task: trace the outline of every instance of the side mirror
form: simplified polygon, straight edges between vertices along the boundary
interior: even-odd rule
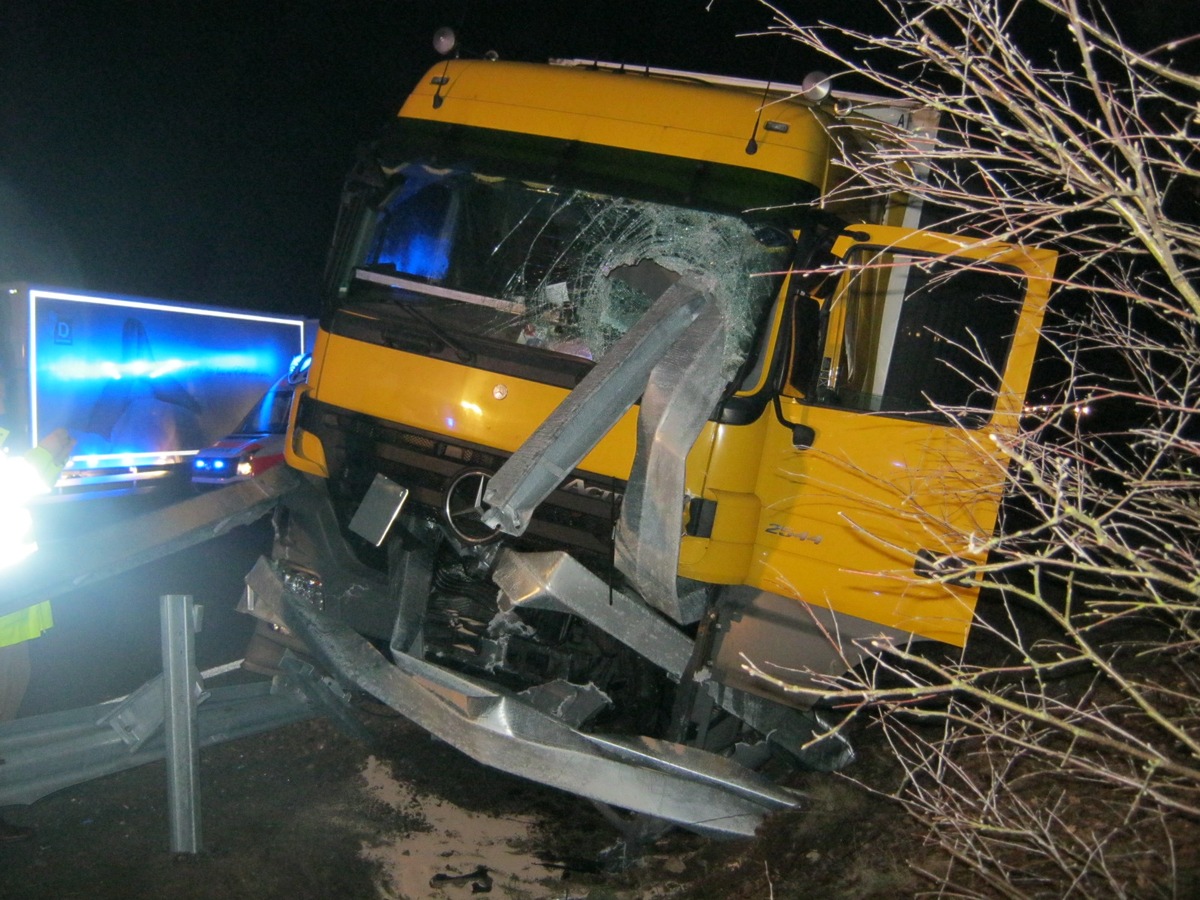
[[[777,421],[791,431],[793,449],[807,449],[812,446],[816,438],[816,430],[808,425],[789,421],[785,418],[779,393],[777,391],[773,397],[773,405]]]
[[[815,441],[816,435],[815,429],[810,426],[802,424],[792,424],[792,444],[795,449],[807,449],[811,447]]]

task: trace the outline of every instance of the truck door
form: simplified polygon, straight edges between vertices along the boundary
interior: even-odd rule
[[[763,503],[749,579],[751,586],[860,620],[962,646],[972,617],[978,588],[971,579],[946,578],[956,570],[983,559],[995,525],[1008,463],[1001,446],[1018,426],[1054,260],[1054,254],[953,239],[886,227],[858,227],[833,247],[846,271],[810,315],[793,315],[789,371],[767,430],[756,492]]]

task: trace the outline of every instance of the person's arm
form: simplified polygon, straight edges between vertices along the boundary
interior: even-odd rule
[[[41,480],[49,487],[53,487],[69,457],[76,441],[65,428],[58,428],[44,437],[39,445],[26,453],[25,458],[34,469]]]

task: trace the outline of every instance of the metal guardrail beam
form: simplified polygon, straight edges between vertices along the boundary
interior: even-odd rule
[[[111,724],[128,718],[119,715],[123,705],[138,696],[108,701],[102,704],[13,720],[0,726],[0,806],[30,804],[53,792],[98,778],[163,759],[165,751],[161,717],[144,728],[151,736],[131,746],[128,740],[129,731]],[[289,679],[241,684],[212,688],[196,712],[198,747],[202,748],[277,728],[314,717],[316,711]]]
[[[712,286],[681,277],[661,292],[642,318],[622,337],[490,479],[483,500],[488,504],[482,522],[512,535],[524,534],[535,507],[549,495],[644,392],[649,374],[712,301]]]
[[[374,696],[426,730],[481,763],[606,804],[675,823],[697,832],[717,836],[752,836],[766,812],[795,806],[800,797],[731,761],[691,747],[645,738],[623,739],[582,733],[563,720],[540,710],[518,696],[400,652],[390,662],[350,627],[313,609],[304,598],[295,595],[280,581],[271,589],[258,591],[263,604],[272,600],[283,608],[273,610],[305,643],[330,672]],[[273,576],[269,569],[259,568],[256,577],[265,580]]]
[[[304,484],[303,475],[285,466],[276,466],[259,477],[190,498],[181,502],[59,542],[43,541],[39,551],[17,566],[6,570],[0,596],[0,616],[99,582],[220,535],[237,526],[251,523],[271,511],[282,497]]]

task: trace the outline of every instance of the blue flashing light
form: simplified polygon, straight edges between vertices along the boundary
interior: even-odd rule
[[[413,234],[405,236],[379,255],[376,262],[382,264],[392,264],[396,271],[437,281],[444,277],[449,267],[449,241],[444,238],[426,235]]]
[[[312,353],[304,353],[293,357],[288,367],[287,380],[289,384],[297,384],[306,380],[307,375],[312,363]]]
[[[380,215],[374,244],[366,259],[368,263],[393,266],[396,272],[438,281],[444,278],[449,268],[450,253],[462,203],[461,199],[448,184],[443,183],[443,175],[425,167],[408,166],[404,174],[404,183]]]
[[[81,358],[77,356],[63,356],[43,368],[58,383],[133,378],[160,379],[185,372],[204,373],[246,373],[267,374],[277,371],[278,358],[272,353],[243,353],[235,354],[221,352],[182,358],[176,357],[160,361],[138,360],[119,362]]]
[[[305,346],[305,320],[142,300],[98,297],[31,288],[27,363],[29,433],[38,435],[55,427],[67,427],[77,439],[75,454],[66,466],[74,474],[87,475],[104,469],[172,466],[223,437],[257,394],[276,380]],[[215,465],[211,457],[192,461],[193,472],[232,474],[238,462],[227,460]]]

